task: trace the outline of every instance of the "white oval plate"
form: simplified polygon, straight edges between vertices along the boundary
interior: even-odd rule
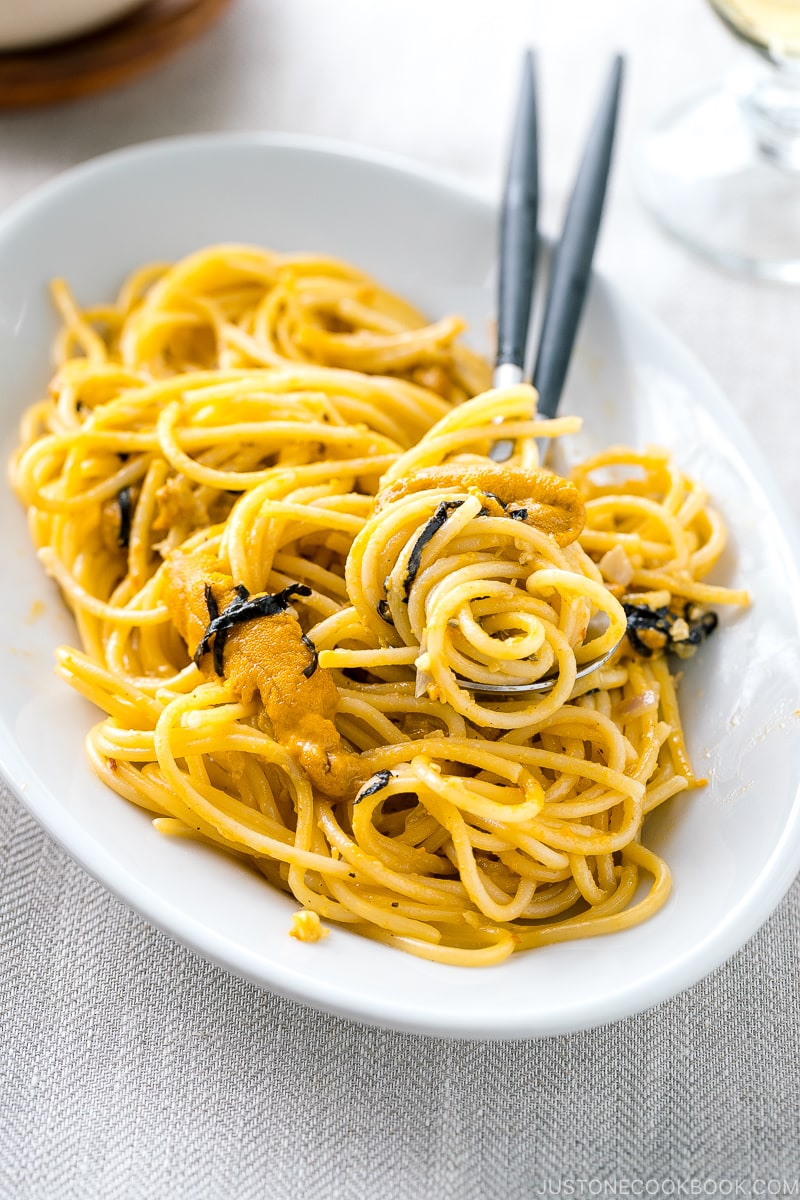
[[[751,588],[752,610],[723,616],[723,628],[688,666],[681,693],[690,749],[709,787],[670,802],[647,823],[646,839],[672,866],[675,888],[665,908],[648,924],[610,936],[546,947],[478,972],[427,963],[335,928],[322,944],[302,944],[286,936],[295,905],[246,868],[207,847],[158,835],[145,814],[108,791],[94,777],[83,756],[83,736],[98,714],[53,676],[53,647],[75,638],[71,622],[29,545],[23,511],[5,488],[0,499],[6,570],[0,601],[0,767],[11,786],[53,837],[94,876],[154,924],[239,975],[314,1006],[367,1022],[443,1036],[510,1037],[565,1033],[621,1018],[662,1001],[701,978],[740,947],[778,904],[800,866],[798,680],[800,676],[800,584],[792,553],[792,522],[750,437],[711,380],[673,339],[600,278],[595,278],[562,409],[585,416],[585,430],[569,450],[573,457],[613,442],[666,444],[708,487],[731,529],[731,546],[715,578]],[[22,202],[0,222],[0,424],[4,459],[14,445],[19,414],[47,385],[55,323],[46,288],[52,275],[67,276],[83,304],[110,297],[130,270],[150,259],[172,259],[214,241],[248,241],[280,249],[318,251],[350,259],[436,316],[456,310],[470,319],[474,344],[488,350],[496,217],[489,204],[441,178],[391,160],[318,143],[255,135],[176,139],[116,153],[71,171]]]

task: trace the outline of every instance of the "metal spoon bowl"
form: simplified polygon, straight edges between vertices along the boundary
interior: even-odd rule
[[[546,694],[552,690],[558,680],[558,675],[549,675],[531,683],[501,683],[495,684],[472,681],[459,676],[457,678],[458,685],[474,695],[485,695],[500,699],[506,697],[524,697],[529,695]],[[582,667],[576,673],[576,682],[592,674],[608,662],[618,650],[620,643],[616,643],[605,654]]]

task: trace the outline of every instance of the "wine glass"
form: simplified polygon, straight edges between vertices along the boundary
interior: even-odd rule
[[[724,24],[755,52],[728,79],[687,100],[656,122],[646,137],[638,165],[637,182],[645,204],[665,228],[691,248],[719,265],[757,277],[800,283],[800,0],[707,0]]]

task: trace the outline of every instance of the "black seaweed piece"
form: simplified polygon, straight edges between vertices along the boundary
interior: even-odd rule
[[[485,497],[493,500],[500,506],[504,513],[507,511],[507,506],[497,494],[481,489],[481,494]],[[492,512],[487,506],[483,506],[477,515],[482,517],[498,515]]]
[[[713,610],[705,613],[695,620],[689,619],[693,606],[688,602],[684,609],[684,619],[689,628],[688,637],[681,639],[673,638],[672,631],[677,615],[665,606],[655,609],[645,605],[622,604],[627,620],[627,636],[634,650],[644,657],[651,657],[656,651],[645,643],[639,635],[639,631],[652,630],[662,633],[665,639],[663,649],[668,652],[680,652],[682,647],[696,647],[718,627],[718,615]]]
[[[312,661],[307,667],[303,669],[302,673],[306,678],[310,678],[315,672],[318,666],[318,652],[312,639],[304,633],[301,638],[302,643],[310,650],[312,657]]]
[[[365,798],[378,792],[387,786],[392,776],[391,770],[383,770],[376,773],[358,793],[354,803],[358,803]]]
[[[374,678],[369,671],[362,668],[342,668],[342,673],[346,679],[356,683],[365,684],[374,682]]]
[[[528,518],[528,510],[525,508],[518,508],[508,512],[508,516],[512,519],[517,521],[526,522]]]
[[[403,599],[407,602],[409,598],[411,588],[418,572],[424,548],[446,521],[453,511],[460,507],[463,501],[454,501],[450,502],[442,501],[438,506],[434,514],[425,525],[416,541],[409,557],[403,590]]]
[[[209,649],[212,637],[214,638],[213,658],[215,671],[220,676],[224,675],[223,654],[227,634],[234,626],[262,616],[271,616],[285,611],[291,604],[294,597],[311,595],[311,589],[306,585],[292,584],[275,594],[266,594],[252,598],[244,585],[240,584],[235,587],[235,597],[220,614],[209,584],[205,588],[205,597],[210,619],[209,624],[195,651],[194,658],[195,666]]]
[[[209,617],[210,625],[219,618],[219,609],[210,584],[206,584],[204,588],[204,596]],[[226,636],[226,632],[220,632],[215,640],[214,657],[214,664],[217,674],[223,675],[222,658]],[[199,665],[200,647],[198,646],[194,656],[195,665]]]
[[[215,620],[219,615],[218,605],[214,596],[212,586],[206,583],[204,590],[204,596],[206,603],[208,614],[211,621]]]
[[[117,543],[120,548],[128,548],[130,538],[133,506],[132,501],[131,488],[125,485],[117,494],[116,499],[119,511],[119,528],[117,538]]]
[[[667,646],[674,618],[667,607],[654,609],[644,605],[623,604],[623,608],[627,619],[627,632],[628,638],[634,650],[645,657],[651,657],[655,651],[640,639],[639,630],[652,630],[662,634],[664,638],[664,649]]]
[[[684,618],[689,626],[690,631],[689,638],[684,640],[693,646],[698,645],[718,628],[719,620],[717,612],[711,611],[702,614],[699,618],[692,620],[690,614],[695,606],[688,601],[684,608]]]
[[[394,626],[394,622],[388,602],[384,599],[383,599],[378,602],[377,611],[382,620],[388,624]]]

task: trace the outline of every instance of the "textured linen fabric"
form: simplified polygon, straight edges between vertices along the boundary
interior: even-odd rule
[[[627,1021],[571,1037],[506,1043],[444,1041],[371,1029],[305,1009],[229,976],[144,923],[75,866],[0,787],[0,1200],[327,1200],[340,1197],[356,1200],[521,1200],[540,1195],[800,1196],[800,884],[733,961],[675,1000]],[[0,114],[0,208],[64,167],[115,147],[162,135],[217,129],[262,128],[331,136],[413,156],[497,195],[521,47],[534,42],[540,54],[544,229],[556,228],[592,104],[612,50],[627,49],[629,66],[614,178],[599,251],[604,271],[667,324],[709,367],[767,454],[796,514],[800,512],[800,423],[795,412],[800,363],[800,289],[760,286],[714,272],[662,237],[640,210],[631,184],[638,137],[657,114],[718,74],[735,56],[733,44],[700,0],[561,0],[238,0],[217,30],[153,76],[117,92],[45,112]]]
[[[0,1194],[33,1200],[186,1196],[190,1198],[412,1198],[526,1198],[574,1186],[595,1195],[601,1181],[693,1181],[711,1183],[786,1181],[789,1194],[799,1175],[800,1115],[799,976],[800,885],[734,961],[672,1002],[593,1032],[527,1042],[450,1042],[367,1028],[315,1012],[234,979],[142,922],[63,855],[5,792],[0,799],[0,1026],[5,1067],[0,1135]]]
[[[800,1005],[800,884],[756,937],[727,965],[681,996],[642,1015],[584,1034],[522,1042],[443,1041],[368,1028],[309,1010],[237,980],[176,944],[128,911],[67,858],[6,793],[0,799],[0,1033],[4,1066],[0,1136],[0,1195],[35,1200],[104,1200],[155,1197],[326,1200],[331,1197],[371,1199],[522,1200],[539,1194],[596,1195],[603,1181],[656,1182],[669,1194],[669,1182],[719,1187],[777,1182],[795,1196],[800,1164],[800,1050],[797,1034]]]

